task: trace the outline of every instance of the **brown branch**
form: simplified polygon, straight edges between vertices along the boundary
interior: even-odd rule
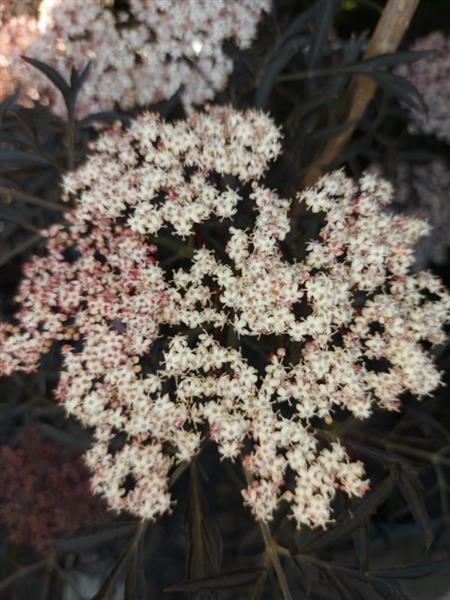
[[[420,0],[388,0],[362,59],[368,59],[381,54],[394,52],[398,47],[407,29]],[[376,90],[376,85],[369,77],[359,75],[352,78],[347,94],[348,99],[346,103],[349,108],[345,122],[358,120],[362,117]],[[343,149],[353,133],[355,125],[349,127],[328,142],[316,161],[312,165],[306,173],[304,182],[307,187],[313,185],[323,172],[324,168],[336,158]]]

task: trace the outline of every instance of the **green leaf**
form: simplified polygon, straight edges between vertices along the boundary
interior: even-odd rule
[[[266,571],[265,568],[260,568],[256,569],[242,569],[223,573],[207,577],[190,580],[178,583],[165,590],[167,592],[195,592],[211,590],[231,589],[237,587],[249,585],[254,582]]]
[[[405,469],[401,469],[399,483],[401,491],[416,522],[422,529],[424,537],[425,546],[428,550],[430,548],[434,537],[433,529],[431,523],[425,504],[423,496],[421,492],[421,485],[416,475],[410,471],[408,473]]]

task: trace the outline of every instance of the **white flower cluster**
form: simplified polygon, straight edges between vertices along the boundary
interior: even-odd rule
[[[331,504],[337,490],[360,497],[368,487],[361,461],[352,462],[340,443],[324,444],[313,427],[322,418],[329,424],[337,408],[366,419],[375,406],[399,411],[402,393],[408,391],[421,398],[430,394],[441,380],[423,343],[438,344],[444,341],[443,324],[449,321],[450,300],[441,283],[429,272],[410,275],[414,242],[429,230],[423,221],[387,213],[383,207],[392,200],[392,188],[383,180],[366,174],[357,185],[339,172],[329,174],[299,196],[309,209],[325,216],[319,238],[309,243],[304,261],[287,260],[280,245],[289,230],[289,202],[264,186],[261,176],[280,150],[280,133],[269,118],[253,110],[241,114],[229,108],[217,108],[172,125],[148,114],[138,118],[127,131],[114,129],[101,135],[87,164],[64,179],[65,192],[78,198],[69,228],[51,231],[48,254],[29,263],[19,295],[18,325],[1,329],[0,373],[36,368],[38,339],[44,335],[43,353],[50,338],[65,341],[63,370],[56,394],[68,411],[94,430],[94,445],[87,455],[95,490],[103,494],[112,508],[150,519],[170,508],[168,476],[174,463],[192,458],[206,439],[215,443],[224,459],[241,459],[253,482],[242,493],[256,518],[269,521],[281,500],[291,503],[291,515],[299,525],[324,527],[331,519]],[[167,226],[182,238],[200,229],[207,218],[231,218],[244,197],[250,202],[255,225],[244,231],[234,223],[224,249],[226,258],[197,240],[191,262],[167,274],[153,261],[154,248],[145,238]],[[265,355],[262,335],[280,338],[269,357]],[[30,347],[31,359],[21,359]],[[14,346],[13,360],[5,355]]]
[[[401,65],[397,68],[397,73],[407,78],[417,89],[423,97],[427,111],[410,109],[411,119],[409,130],[413,133],[431,134],[444,141],[450,142],[450,119],[448,107],[450,96],[450,38],[437,31],[417,40],[410,48],[411,51],[431,51],[429,56],[412,63]]]
[[[235,213],[240,194],[229,186],[221,188],[212,180],[211,173],[234,176],[244,182],[261,177],[272,159],[280,152],[280,134],[269,118],[261,112],[251,111],[240,113],[225,107],[214,107],[206,113],[194,113],[186,120],[172,124],[163,122],[155,113],[147,113],[138,117],[127,131],[111,130],[92,144],[93,156],[78,171],[68,174],[63,182],[66,195],[81,194],[79,201],[80,210],[86,212],[86,219],[99,215],[115,218],[127,213],[127,223],[133,231],[142,234],[156,234],[163,225],[172,225],[176,234],[183,237],[193,233],[193,225],[206,220],[214,215],[222,219],[230,217]]]
[[[194,104],[202,105],[224,87],[233,67],[232,61],[223,51],[224,40],[233,40],[241,50],[248,48],[255,37],[258,23],[264,11],[271,11],[271,0],[130,0],[126,11],[117,12],[110,2],[99,0],[41,0],[38,17],[14,17],[3,27],[0,60],[3,94],[7,94],[19,82],[22,87],[22,102],[38,101],[51,104],[56,114],[65,115],[65,109],[61,96],[43,75],[21,60],[21,54],[35,58],[55,68],[67,78],[72,67],[82,68],[88,61],[92,61],[92,71],[81,92],[78,102],[78,115],[110,110],[116,107],[127,109],[137,106],[143,106],[169,98],[183,85],[185,89],[182,98],[187,110]]]

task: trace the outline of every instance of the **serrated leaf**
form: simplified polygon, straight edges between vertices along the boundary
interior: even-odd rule
[[[398,583],[387,581],[380,579],[374,578],[369,580],[370,586],[385,600],[411,600],[409,596],[405,593]]]
[[[132,553],[129,566],[126,577],[125,582],[124,600],[145,600],[145,577],[142,565],[142,547],[141,543],[138,543]]]
[[[357,124],[357,120],[353,119],[345,122],[345,123],[338,125],[324,128],[307,136],[310,142],[322,142],[328,139],[332,138],[349,128],[353,127]]]
[[[15,572],[8,576],[0,582],[0,592],[2,592],[8,588],[17,581],[30,574],[37,571],[44,569],[48,566],[48,562],[45,560],[40,560],[32,564],[23,566],[18,568]]]
[[[366,523],[361,527],[355,529],[352,535],[354,545],[356,554],[358,559],[359,566],[360,572],[366,572],[368,568],[368,546],[369,542],[368,537],[368,527]]]
[[[97,593],[93,596],[91,600],[109,600],[111,592],[112,592],[116,584],[119,573],[121,569],[126,561],[128,557],[128,548],[121,556],[117,562],[114,565],[107,577],[106,577]]]
[[[260,568],[256,569],[242,569],[223,573],[203,578],[181,582],[166,589],[167,592],[195,592],[213,590],[222,590],[249,585],[257,580],[265,570],[265,568]]]
[[[366,31],[363,32],[353,39],[351,39],[344,45],[343,50],[343,64],[346,65],[350,64],[355,63],[360,55],[367,44],[367,38],[368,36]]]
[[[408,80],[400,76],[389,73],[377,71],[369,71],[364,74],[371,78],[376,84],[387,92],[405,103],[414,109],[426,113],[427,108],[422,96],[415,86]]]
[[[366,523],[370,517],[389,496],[396,485],[398,477],[397,470],[393,469],[390,475],[373,490],[367,497],[362,500],[356,508],[352,511],[351,516],[344,521],[338,521],[334,527],[320,534],[315,538],[305,544],[300,548],[303,553],[305,549],[317,551],[320,548],[333,544],[348,536],[354,531]]]
[[[422,529],[424,537],[425,546],[428,550],[432,543],[434,536],[433,529],[431,523],[420,488],[420,483],[415,475],[402,469],[400,473],[399,483],[401,491],[416,522]]]
[[[446,572],[450,571],[450,559],[436,561],[426,564],[418,564],[398,566],[390,569],[380,570],[380,569],[368,572],[370,575],[375,577],[401,579],[415,579],[425,577],[438,572]]]
[[[316,10],[314,5],[293,19],[283,33],[277,48],[284,44],[287,40],[293,36],[305,31],[308,24],[314,17]]]
[[[183,83],[176,92],[161,105],[158,109],[158,111],[162,118],[169,118],[171,114],[177,105],[179,103],[185,89],[185,85]]]
[[[219,530],[213,521],[209,519],[206,514],[197,460],[193,460],[190,467],[189,499],[188,512],[189,510],[188,528],[188,546],[186,566],[186,570],[189,580],[207,577],[219,572],[222,560],[222,541]]]
[[[264,110],[267,108],[268,100],[274,84],[279,74],[289,63],[299,51],[301,47],[301,42],[305,38],[298,36],[291,38],[281,47],[277,50],[262,76],[260,83],[256,91],[255,102],[256,106]]]
[[[295,110],[295,118],[299,119],[304,116],[318,108],[336,101],[337,97],[334,93],[325,95],[322,93],[315,96],[308,101],[299,103]]]
[[[73,120],[75,113],[75,107],[77,99],[82,88],[91,71],[91,61],[87,61],[89,62],[85,65],[80,74],[73,66],[71,73],[71,91],[68,102],[66,99],[67,110],[68,109],[69,118]]]
[[[359,36],[345,44],[343,48],[342,64],[345,65],[351,64],[356,62],[361,54],[367,42],[367,33],[363,32]],[[336,95],[340,97],[344,94],[344,90],[348,83],[348,73],[344,71],[339,71],[339,68],[336,75],[328,78],[326,82],[326,89],[331,91]]]
[[[42,242],[44,238],[39,234],[31,237],[16,246],[11,250],[5,254],[0,257],[0,267],[6,264],[15,257],[21,254],[39,242]]]
[[[25,56],[20,57],[26,62],[38,70],[48,78],[62,94],[67,106],[69,106],[71,99],[71,89],[66,81],[57,70],[54,69],[50,66],[36,59]]]
[[[315,5],[316,11],[316,27],[313,34],[307,62],[309,69],[315,68],[324,52],[325,47],[332,27],[337,7],[337,3],[336,0],[321,0]]]
[[[37,144],[35,139],[28,133],[23,131],[16,131],[11,132],[10,134],[4,132],[1,136],[1,143],[15,144],[13,145],[19,144],[31,149],[35,150],[39,148]]]
[[[308,9],[293,19],[289,24],[274,47],[268,54],[264,62],[265,65],[270,65],[281,47],[283,47],[290,38],[306,31],[308,33],[307,26],[314,17],[315,13],[315,6],[313,6]]]
[[[378,55],[367,59],[364,59],[358,63],[358,67],[366,71],[372,70],[381,66],[389,67],[392,66],[396,66],[400,64],[406,64],[417,61],[430,55],[433,51],[406,51],[402,52],[388,53]]]
[[[91,61],[88,61],[85,66],[79,74],[77,69],[73,68],[71,74],[71,83],[72,91],[75,96],[76,97],[90,74],[92,65]]]
[[[135,534],[128,544],[125,550],[114,565],[98,591],[90,600],[109,600],[110,595],[116,585],[118,576],[122,568],[128,561],[133,551],[135,551],[137,541],[138,541],[142,530],[143,524],[140,524]]]
[[[328,578],[331,584],[333,589],[338,595],[341,600],[363,600],[360,593],[351,586],[348,582],[347,577],[344,578],[331,569],[327,569],[323,571]]]
[[[388,464],[397,465],[406,469],[410,468],[410,463],[405,459],[399,456],[386,451],[375,448],[359,443],[354,440],[349,440],[345,443],[351,448],[354,448],[357,452],[374,460],[384,465]],[[369,138],[362,140],[366,147],[369,146]],[[360,148],[359,143],[356,147]]]
[[[307,597],[309,598],[314,587],[314,568],[312,564],[305,560],[301,560],[301,559],[293,555],[292,557],[296,566],[300,572],[303,586],[304,586]]]
[[[49,161],[44,157],[40,156],[36,154],[31,154],[22,150],[0,150],[0,166],[3,162],[10,163],[21,165],[50,165]]]
[[[17,88],[13,94],[7,96],[5,99],[0,102],[0,124],[3,119],[4,114],[5,114],[10,107],[14,105],[19,96],[19,89]]]
[[[267,577],[267,573],[266,572],[259,576],[259,577],[253,590],[250,600],[261,600],[262,596],[263,595]]]
[[[423,149],[404,149],[398,151],[397,155],[399,160],[412,161],[425,162],[429,162],[437,158],[436,152],[430,151]],[[420,417],[425,420],[430,418],[430,421],[435,421],[428,415],[424,415]],[[442,428],[444,435],[446,435],[446,431],[445,428]],[[435,426],[439,427],[439,424],[435,423],[434,427]]]
[[[333,574],[331,570],[324,569],[323,575],[330,585],[333,591],[333,596],[338,600],[352,600],[347,594],[347,592],[344,588],[343,590],[338,579]]]
[[[120,121],[126,125],[128,125],[131,119],[125,114],[118,111],[102,111],[104,112],[93,113],[84,118],[79,121],[79,126],[84,127],[89,125],[93,122],[98,121],[102,121],[108,123],[113,123],[117,121]]]
[[[23,211],[21,212],[15,210],[11,207],[5,206],[0,206],[0,220],[13,224],[27,230],[32,231],[35,233],[39,230],[32,225],[33,224],[24,218]],[[13,229],[17,230],[17,227]]]
[[[102,530],[92,534],[83,535],[67,539],[59,540],[57,542],[57,548],[63,551],[79,551],[93,546],[97,544],[111,541],[123,535],[130,533],[135,527],[135,525],[127,525],[125,526],[119,526],[106,530]]]

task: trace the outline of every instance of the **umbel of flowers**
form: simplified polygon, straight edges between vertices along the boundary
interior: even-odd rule
[[[38,101],[51,104],[56,114],[65,115],[65,106],[59,93],[41,73],[23,62],[21,55],[32,57],[50,65],[68,78],[73,65],[80,69],[90,60],[92,64],[91,75],[82,88],[77,106],[80,115],[110,110],[116,107],[126,109],[146,105],[169,98],[184,86],[182,98],[186,108],[196,104],[202,105],[224,87],[233,67],[232,61],[223,51],[223,42],[230,39],[241,49],[248,48],[256,35],[258,23],[264,11],[270,11],[272,0],[130,0],[126,11],[117,11],[112,0],[41,0],[38,17],[21,15],[8,18],[2,28],[2,42],[0,46],[0,86],[4,95],[13,91],[16,85],[20,83],[23,103]]]
[[[2,325],[0,371],[5,376],[17,370],[37,370],[40,356],[56,340],[62,344],[63,367],[55,395],[68,412],[94,431],[94,442],[85,459],[92,470],[92,488],[105,497],[110,507],[150,519],[171,508],[168,478],[176,462],[191,460],[206,439],[214,443],[225,460],[241,460],[253,482],[241,493],[257,519],[270,520],[281,500],[289,502],[296,523],[324,527],[331,519],[330,505],[338,489],[360,497],[368,487],[362,462],[351,462],[341,443],[322,444],[314,427],[321,418],[329,422],[338,408],[365,420],[376,407],[400,411],[402,393],[408,391],[423,399],[441,383],[427,346],[443,342],[442,325],[449,320],[450,301],[441,284],[429,271],[409,275],[415,241],[429,230],[425,222],[383,210],[393,195],[389,183],[367,174],[356,184],[339,171],[328,175],[298,197],[311,211],[323,213],[324,225],[317,240],[309,242],[304,261],[286,260],[280,243],[289,231],[289,202],[264,185],[263,175],[280,151],[280,132],[268,117],[257,111],[240,112],[217,107],[204,114],[193,113],[187,120],[168,124],[149,112],[137,118],[127,130],[111,129],[100,136],[87,163],[64,179],[65,194],[77,203],[64,224],[50,228],[46,253],[27,262],[17,298],[19,309],[14,323]],[[182,267],[165,272],[155,259],[153,240],[163,226],[180,244],[206,221],[218,219],[229,225],[224,256],[200,242]],[[254,348],[274,333],[287,341],[264,358],[264,365],[253,364],[244,350],[249,339]],[[237,227],[242,200],[250,201],[255,224],[247,230]]]

